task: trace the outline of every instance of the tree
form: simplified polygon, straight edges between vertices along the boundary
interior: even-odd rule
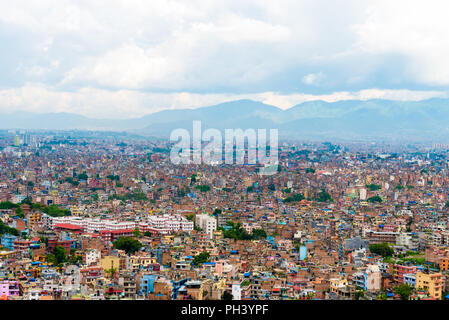
[[[373,191],[380,190],[381,188],[381,186],[376,184],[367,184],[366,187],[367,188],[371,191]]]
[[[292,196],[290,196],[284,199],[283,202],[285,203],[294,202],[298,202],[304,199],[305,199],[303,195],[299,193],[297,193]]]
[[[83,258],[81,255],[77,255],[76,253],[76,249],[72,248],[70,251],[70,263],[73,264],[78,265],[82,262]]]
[[[369,245],[369,249],[372,253],[380,255],[383,257],[393,256],[394,250],[387,244],[389,243],[381,243],[379,244],[375,244]]]
[[[4,202],[0,202],[0,209],[8,209],[19,208],[19,205],[17,204],[12,203],[8,201]]]
[[[119,181],[120,179],[121,178],[117,175],[108,175],[107,178],[108,179],[112,181]]]
[[[201,185],[194,187],[202,192],[207,192],[211,190],[209,189],[211,189],[209,185]]]
[[[323,189],[318,193],[316,199],[319,202],[331,202],[334,200],[331,197],[329,193],[328,193]]]
[[[19,231],[16,229],[8,226],[4,224],[2,220],[0,220],[0,235],[6,233],[16,236],[19,236]]]
[[[118,239],[113,242],[113,244],[114,248],[118,249],[123,250],[128,254],[133,253],[139,250],[142,246],[142,244],[137,240],[130,237],[119,237]]]
[[[382,198],[379,196],[375,196],[368,198],[367,201],[372,203],[377,202],[382,203]]]
[[[208,261],[210,256],[210,253],[206,251],[204,251],[195,256],[192,262],[193,265],[196,266],[197,266]]]
[[[61,209],[56,205],[52,205],[42,208],[42,211],[50,216],[55,217],[69,216],[71,215],[71,211],[67,209]]]
[[[264,231],[266,230],[260,229],[255,229],[253,230],[252,231],[252,238],[257,240],[258,239],[265,239],[267,236],[266,232]]]
[[[108,278],[113,278],[117,271],[117,268],[112,268],[108,269],[105,269],[104,272],[110,277]]]
[[[241,223],[234,224],[233,222],[228,222],[228,226],[232,228],[228,230],[225,230],[223,234],[225,238],[231,238],[237,240],[251,240],[252,236],[247,233],[245,229],[242,228]]]
[[[24,217],[25,219],[25,216],[22,209],[19,207],[15,209],[15,212],[17,216],[23,219]]]
[[[82,172],[84,173],[78,175],[78,180],[88,180],[88,174],[87,176],[86,172]]]
[[[142,237],[142,234],[138,228],[134,228],[136,229],[133,231],[134,236],[139,238]]]
[[[67,261],[66,250],[64,247],[60,246],[56,246],[53,251],[52,253],[48,254],[46,259],[47,261],[52,263],[55,265],[60,265],[65,262]]]
[[[394,292],[400,296],[402,300],[409,300],[409,296],[410,296],[412,292],[412,288],[409,285],[405,284],[400,284],[400,285],[394,288]]]

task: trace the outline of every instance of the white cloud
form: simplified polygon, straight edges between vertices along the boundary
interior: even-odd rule
[[[449,7],[448,1],[382,0],[373,1],[345,0],[338,1],[318,0],[250,0],[246,1],[172,0],[151,1],[143,0],[78,0],[0,1],[0,21],[2,48],[0,83],[2,108],[38,111],[65,111],[100,117],[119,117],[138,116],[166,108],[197,107],[240,98],[254,99],[284,108],[312,99],[350,99],[385,98],[410,100],[441,95],[449,83],[449,36],[449,21],[446,17]],[[372,88],[421,88],[421,91],[375,89],[361,90]],[[314,95],[300,93],[311,89]],[[290,94],[280,94],[276,92],[297,92]]]
[[[406,75],[420,83],[430,85],[449,85],[449,62],[447,58],[449,54],[449,37],[447,36],[449,28],[449,20],[446,15],[449,10],[449,2],[442,0],[421,1],[417,0],[399,0],[391,1],[381,0],[376,2],[366,10],[366,20],[362,23],[353,25],[354,32],[358,35],[358,41],[354,43],[354,49],[362,53],[377,54],[397,54],[404,57],[407,68]]]
[[[324,74],[321,72],[317,72],[319,73],[311,73],[307,75],[306,75],[302,78],[302,82],[308,85],[319,85],[320,83],[324,78]]]

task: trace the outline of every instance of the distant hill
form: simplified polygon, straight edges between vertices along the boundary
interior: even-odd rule
[[[94,119],[69,113],[39,114],[20,112],[9,114],[0,114],[0,129],[39,129],[62,130],[76,129],[85,130],[102,130],[125,131],[145,135],[168,137],[172,129],[185,128],[192,131],[192,120],[201,120],[204,128],[216,128],[220,130],[227,128],[277,128],[281,137],[304,138],[314,138],[363,139],[367,138],[384,139],[399,139],[415,141],[426,140],[449,141],[449,99],[432,99],[415,102],[405,102],[375,99],[364,101],[355,100],[332,102],[316,101],[306,102],[285,110],[259,102],[248,100],[241,100],[223,103],[217,105],[192,109],[165,110],[136,119],[118,120]]]

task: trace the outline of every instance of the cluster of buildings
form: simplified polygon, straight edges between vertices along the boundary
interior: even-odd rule
[[[417,147],[350,144],[283,142],[280,148],[280,165],[277,173],[270,176],[259,175],[257,165],[173,165],[169,158],[169,146],[166,142],[136,139],[105,134],[84,136],[80,133],[40,134],[37,144],[16,143],[15,134],[4,134],[0,138],[0,299],[56,300],[61,299],[234,299],[238,300],[351,299],[445,299],[449,292],[449,171],[446,151]],[[117,239],[130,239],[130,247],[117,245]]]

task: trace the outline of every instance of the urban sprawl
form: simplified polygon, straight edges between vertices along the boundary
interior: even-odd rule
[[[423,145],[390,145],[375,143],[350,142],[346,143],[279,141],[279,164],[274,175],[261,175],[259,165],[203,164],[175,165],[170,162],[170,141],[159,139],[146,139],[122,134],[90,132],[36,132],[2,131],[0,137],[0,299],[5,300],[283,300],[313,299],[354,300],[440,300],[449,298],[449,174],[447,149]]]

